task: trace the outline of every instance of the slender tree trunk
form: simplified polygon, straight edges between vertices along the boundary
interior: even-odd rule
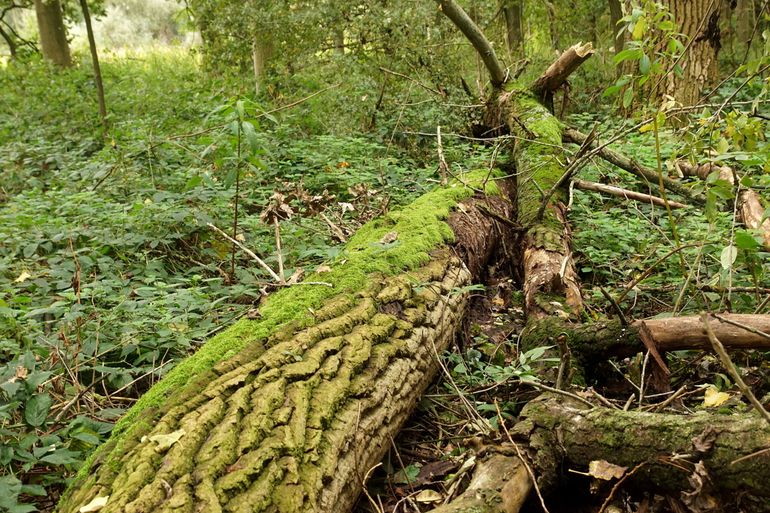
[[[258,36],[254,41],[252,47],[252,56],[255,85],[255,92],[258,97],[261,90],[268,64],[269,61],[273,53],[273,46],[272,42],[262,36]]]
[[[549,1],[546,1],[547,15],[549,23],[550,28],[550,32],[552,47],[554,50],[559,51],[560,47],[559,33],[557,20],[556,9],[553,3]]]
[[[338,55],[345,55],[345,35],[344,28],[337,28],[334,32],[334,53]]]
[[[625,37],[623,32],[618,24],[623,17],[623,8],[620,0],[609,0],[610,20],[610,30],[613,35],[614,45],[614,53],[616,54],[623,50],[625,41]]]
[[[99,114],[103,129],[103,136],[106,136],[108,129],[107,114],[105,96],[103,84],[97,49],[91,21],[90,12],[88,7],[87,0],[80,0],[80,3],[84,18],[88,36],[89,46],[94,72],[94,78],[96,86],[99,108]]]
[[[35,7],[40,41],[43,57],[58,66],[67,67],[72,64],[69,45],[67,39],[66,31],[63,19],[62,10],[59,0],[35,0]]]
[[[718,75],[717,57],[722,44],[720,29],[721,0],[666,0],[665,2],[679,27],[679,31],[687,37],[686,53],[679,63],[682,69],[681,75],[672,71],[666,78],[663,92],[673,97],[684,105],[692,105],[697,103],[704,88],[715,83]]]
[[[754,9],[753,0],[737,0],[737,5],[735,10],[736,18],[736,33],[735,33],[739,49],[745,48],[751,36],[756,18],[756,14]]]
[[[521,50],[523,47],[523,6],[521,0],[505,0],[502,8],[505,20],[506,28],[506,41],[511,58],[519,58],[523,57]]]

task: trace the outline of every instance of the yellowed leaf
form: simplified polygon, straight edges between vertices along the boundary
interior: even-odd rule
[[[21,283],[25,281],[32,276],[31,275],[31,274],[26,271],[23,271],[14,281],[14,283]]]
[[[104,507],[109,499],[109,495],[105,496],[98,496],[94,498],[91,502],[84,506],[79,509],[79,513],[89,513],[98,511]]]
[[[604,460],[594,460],[589,463],[589,468],[588,473],[595,478],[608,481],[614,479],[621,479],[627,470],[627,467],[622,467],[608,462]]]
[[[704,407],[714,407],[719,406],[726,402],[730,397],[730,395],[724,392],[719,392],[717,388],[713,385],[706,388],[704,396]]]
[[[151,436],[150,435],[149,440],[158,444],[154,451],[160,453],[164,452],[181,439],[182,436],[186,434],[185,429],[181,429],[171,433]]]
[[[327,265],[323,264],[318,266],[315,270],[316,273],[321,274],[331,272],[331,267]]]

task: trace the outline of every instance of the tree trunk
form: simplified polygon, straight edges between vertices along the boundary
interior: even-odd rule
[[[505,0],[502,7],[506,28],[506,40],[509,54],[511,58],[523,58],[524,56],[521,51],[523,47],[523,6],[521,0]]]
[[[103,128],[103,137],[106,137],[108,129],[106,103],[103,83],[96,44],[91,22],[90,12],[88,7],[87,0],[80,0],[80,3],[86,26],[90,52],[92,59],[92,63],[94,70],[94,78],[96,86],[99,109],[100,120]]]
[[[255,85],[255,94],[257,97],[260,93],[269,61],[273,53],[273,43],[261,36],[254,39],[252,47],[252,60]]]
[[[722,44],[720,30],[721,0],[666,0],[664,3],[669,9],[682,34],[687,38],[686,53],[679,63],[682,69],[681,76],[674,72],[669,73],[666,78],[663,92],[671,96],[684,105],[693,105],[697,103],[704,88],[715,83],[718,76],[717,57]]]
[[[609,0],[610,22],[610,29],[613,36],[614,44],[614,53],[616,54],[623,50],[625,41],[625,37],[621,27],[618,24],[623,17],[623,12],[622,5],[620,0]]]
[[[35,0],[35,7],[40,41],[43,57],[58,66],[67,67],[72,64],[69,46],[67,39],[66,31],[63,19],[62,10],[59,0]]]
[[[483,270],[505,231],[466,200],[462,211],[449,220],[457,238],[453,249],[437,248],[422,268],[391,277],[370,277],[366,289],[338,296],[313,313],[316,322],[302,330],[292,323],[253,343],[209,372],[196,376],[184,389],[171,391],[156,410],[149,409],[133,420],[129,430],[101,449],[87,475],[82,476],[58,507],[60,512],[75,512],[98,497],[110,497],[100,512],[232,511],[347,512],[358,496],[368,471],[384,456],[402,423],[406,420],[439,368],[438,357],[452,340],[464,316],[468,293],[464,288]],[[512,208],[500,198],[488,198],[488,208],[508,217]],[[347,250],[354,252],[378,243],[359,241]],[[408,210],[390,215],[399,220],[410,215]],[[405,232],[396,239],[411,244]]]

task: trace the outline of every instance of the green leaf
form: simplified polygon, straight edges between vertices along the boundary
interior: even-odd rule
[[[9,510],[16,505],[16,501],[18,496],[21,491],[22,485],[21,481],[12,475],[7,475],[3,476],[0,476],[0,508],[8,509]]]
[[[613,59],[615,64],[618,64],[627,60],[637,60],[641,58],[644,53],[642,49],[638,48],[627,48],[616,54]]]
[[[643,54],[639,62],[639,68],[640,72],[644,75],[646,75],[650,72],[651,62],[649,57],[647,54]]]
[[[80,462],[82,457],[80,451],[72,451],[64,447],[56,449],[52,452],[40,458],[40,462],[45,462],[54,465],[65,465],[74,464]]]
[[[753,235],[748,232],[744,230],[736,231],[735,236],[734,242],[736,247],[742,250],[750,251],[755,250],[762,245],[755,239]]]
[[[624,108],[628,108],[631,104],[633,100],[634,92],[633,87],[629,86],[626,90],[623,96],[622,104]]]
[[[720,261],[722,268],[726,270],[732,267],[737,257],[738,250],[734,245],[729,245],[724,248],[721,253],[720,257]]]
[[[24,415],[26,423],[33,427],[41,427],[45,422],[52,403],[51,397],[46,393],[42,393],[31,397],[26,403]]]

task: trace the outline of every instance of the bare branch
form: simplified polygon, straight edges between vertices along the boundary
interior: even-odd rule
[[[499,87],[506,82],[507,74],[505,69],[499,61],[491,44],[477,25],[459,5],[453,0],[435,0],[438,4],[441,10],[460,30],[476,49],[490,74],[490,78],[491,82],[494,87]]]

